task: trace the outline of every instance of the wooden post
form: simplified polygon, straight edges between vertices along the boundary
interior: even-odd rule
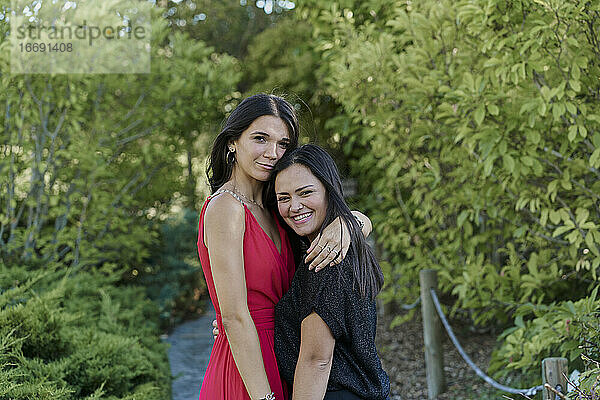
[[[442,341],[442,327],[441,322],[431,296],[430,289],[437,289],[437,271],[429,269],[420,270],[420,291],[422,310],[423,327],[425,351],[426,372],[428,393],[428,399],[432,400],[445,391],[445,386]]]
[[[564,375],[568,375],[568,362],[566,358],[556,358],[547,358],[542,361],[542,385],[549,384],[552,388],[557,389],[557,385],[560,385],[560,393],[567,394],[567,381]],[[545,387],[543,390],[543,400],[554,400],[559,397],[546,388]]]

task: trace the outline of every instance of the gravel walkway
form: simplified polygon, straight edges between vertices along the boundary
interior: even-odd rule
[[[215,317],[214,308],[209,304],[208,312],[203,316],[195,320],[189,321],[180,325],[168,336],[163,340],[171,345],[168,352],[172,375],[175,377],[172,384],[172,400],[197,400],[199,396],[199,392],[202,381],[208,362],[213,343],[212,330],[211,322]]]

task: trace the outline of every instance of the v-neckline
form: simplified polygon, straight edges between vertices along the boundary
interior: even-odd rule
[[[283,238],[281,234],[280,227],[276,217],[274,216],[275,221],[277,229],[277,232],[279,236],[280,245],[280,249],[278,249],[273,239],[263,228],[260,223],[251,211],[246,204],[242,203],[245,209],[251,216],[259,227],[263,234],[267,237],[269,242],[271,246],[273,246],[277,254],[281,257],[283,249]]]

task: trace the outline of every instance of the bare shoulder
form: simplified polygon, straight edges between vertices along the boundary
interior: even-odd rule
[[[211,233],[223,232],[224,233],[235,234],[244,233],[245,209],[240,202],[228,193],[221,193],[211,199],[205,211],[204,218],[204,228],[206,232]]]

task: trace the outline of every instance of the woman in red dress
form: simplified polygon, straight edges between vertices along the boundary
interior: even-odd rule
[[[288,391],[279,374],[273,347],[274,307],[288,289],[294,273],[294,258],[287,234],[278,223],[273,210],[267,209],[263,203],[263,189],[275,162],[281,158],[286,150],[298,146],[298,121],[293,107],[285,100],[274,95],[258,94],[246,99],[232,112],[214,143],[207,172],[213,194],[207,199],[200,214],[198,243],[198,250],[210,297],[216,311],[218,329],[225,335],[219,335],[214,344],[200,392],[200,400],[287,399]],[[312,245],[307,258],[316,270],[340,262],[349,245],[348,229],[339,221],[334,221]],[[363,218],[370,228],[369,219],[358,213],[359,218]]]

